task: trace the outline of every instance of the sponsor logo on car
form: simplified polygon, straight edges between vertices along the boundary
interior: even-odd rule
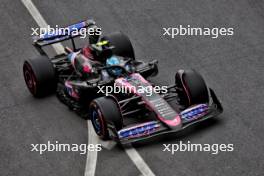
[[[180,113],[181,117],[184,120],[182,121],[188,122],[192,121],[201,117],[207,113],[209,108],[207,104],[200,104],[198,105],[197,105],[193,107],[189,108],[185,110]]]
[[[155,132],[160,126],[159,122],[155,121],[151,121],[151,122],[144,123],[136,126],[134,126],[130,128],[124,129],[119,131],[118,134],[120,139],[129,139],[143,136],[151,134]]]

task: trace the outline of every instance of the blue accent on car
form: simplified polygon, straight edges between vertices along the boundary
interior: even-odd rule
[[[155,121],[151,121],[151,122],[144,123],[144,124],[133,127],[126,129],[120,130],[118,133],[120,139],[121,139],[128,138],[126,139],[133,138],[143,136],[145,136],[151,134],[157,130],[160,126],[159,122]]]
[[[119,59],[115,56],[111,56],[113,57],[108,58],[106,62],[107,66],[113,65],[117,65],[120,64],[120,63]]]
[[[98,113],[95,109],[92,113],[92,121],[94,125],[96,132],[100,132],[101,128],[99,121],[98,123],[99,117]]]
[[[189,108],[185,110],[180,113],[181,118],[186,122],[188,122],[196,119],[201,117],[202,116],[206,113],[207,113],[209,108],[207,104],[199,104],[199,105]]]
[[[69,53],[67,56],[68,60],[71,61],[73,53]]]
[[[120,60],[115,56],[113,56],[109,58],[106,60],[106,65],[108,66],[115,65],[119,65],[120,64]],[[119,76],[122,72],[122,70],[118,68],[114,68],[116,69],[112,69],[111,72],[113,74],[116,76]]]

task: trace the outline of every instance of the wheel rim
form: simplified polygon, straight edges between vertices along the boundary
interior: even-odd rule
[[[94,108],[93,107],[91,115],[92,117],[91,116],[92,123],[94,127],[95,131],[97,135],[102,136],[104,135],[104,129],[102,116],[100,111],[98,110],[100,109]]]
[[[34,95],[36,94],[36,78],[34,73],[30,65],[26,62],[24,65],[23,70],[24,78],[27,86],[31,93]]]
[[[100,133],[101,126],[100,123],[98,116],[98,114],[96,110],[95,109],[92,113],[92,117],[93,121],[92,119],[94,125],[95,131],[98,133]]]

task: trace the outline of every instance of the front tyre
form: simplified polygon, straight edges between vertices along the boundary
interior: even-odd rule
[[[209,95],[208,90],[206,84],[204,80],[200,74],[194,70],[180,70],[176,73],[175,80],[176,85],[179,89],[178,92],[179,100],[180,98],[180,103],[186,107],[188,107],[196,104],[209,103]]]
[[[114,99],[113,97],[99,97],[101,98],[97,98],[91,102],[89,108],[90,114],[90,118],[93,125],[95,131],[98,136],[104,140],[110,139],[109,138],[108,124],[110,124],[115,127],[116,132],[117,131],[123,128],[123,121],[121,112],[118,104]]]

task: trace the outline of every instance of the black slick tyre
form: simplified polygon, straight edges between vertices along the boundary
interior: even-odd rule
[[[56,80],[55,71],[53,65],[47,56],[40,56],[34,59],[29,59],[24,62],[23,67],[23,71],[24,79],[29,90],[31,94],[35,97],[42,97],[49,94],[54,93],[56,89]]]
[[[90,118],[96,133],[100,138],[105,140],[109,139],[108,123],[115,127],[116,132],[117,131],[123,128],[123,121],[121,112],[118,103],[111,97],[99,97],[101,98],[97,98],[91,102],[89,108],[90,113]]]
[[[175,78],[175,82],[178,88],[179,88],[178,95],[180,99],[180,103],[187,107],[191,106],[196,104],[209,103],[209,96],[208,89],[204,80],[200,74],[194,70],[179,70],[176,74]]]
[[[110,44],[114,46],[113,53],[115,55],[126,57],[133,59],[135,59],[135,56],[133,47],[131,42],[129,38],[124,34],[120,32],[116,32],[107,36],[105,36],[100,40],[105,40],[109,41]]]

